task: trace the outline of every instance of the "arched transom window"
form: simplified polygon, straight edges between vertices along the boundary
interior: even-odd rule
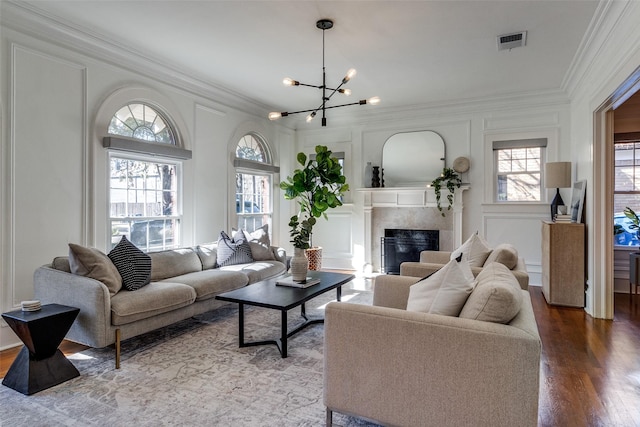
[[[270,163],[270,161],[263,142],[253,135],[246,135],[240,139],[236,149],[236,157],[239,158],[265,163]]]
[[[175,145],[175,139],[171,128],[161,114],[153,108],[143,103],[131,103],[119,109],[113,116],[108,128],[108,133],[114,135],[125,136],[150,142],[165,143]]]

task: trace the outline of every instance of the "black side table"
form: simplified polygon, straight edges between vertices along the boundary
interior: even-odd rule
[[[80,309],[57,304],[45,304],[39,311],[29,312],[17,310],[2,314],[2,317],[23,342],[24,346],[7,372],[2,384],[26,395],[32,394],[59,384],[80,375],[75,367],[62,353],[58,348],[77,316]]]

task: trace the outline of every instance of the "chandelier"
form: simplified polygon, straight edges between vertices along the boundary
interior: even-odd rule
[[[310,113],[305,120],[308,122],[312,121],[320,110],[322,113],[322,126],[326,126],[327,123],[325,114],[327,109],[343,107],[355,105],[364,105],[368,104],[375,105],[380,102],[380,98],[376,96],[368,99],[363,99],[356,102],[328,106],[327,103],[330,101],[334,94],[339,93],[349,97],[351,90],[343,87],[348,81],[354,77],[356,73],[356,69],[350,69],[340,83],[336,88],[331,88],[326,85],[325,60],[325,46],[324,31],[333,28],[333,21],[329,19],[321,19],[316,22],[316,27],[322,30],[323,37],[322,40],[322,85],[314,85],[302,83],[287,77],[282,82],[287,86],[303,86],[316,88],[322,90],[322,99],[321,103],[317,108],[290,112],[271,112],[268,116],[270,120],[276,120],[282,117],[300,113]]]

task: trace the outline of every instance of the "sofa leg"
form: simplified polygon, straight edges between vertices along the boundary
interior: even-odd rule
[[[326,427],[332,427],[332,410],[327,407],[326,410]]]
[[[115,341],[116,357],[115,364],[116,369],[120,369],[121,344],[120,342],[121,338],[121,333],[119,327],[115,332]]]

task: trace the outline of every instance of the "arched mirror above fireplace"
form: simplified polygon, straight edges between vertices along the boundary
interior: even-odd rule
[[[416,131],[414,132],[404,132],[393,135],[386,141],[383,147],[382,160],[384,187],[421,187],[428,184],[441,174],[445,164],[445,142],[439,134],[433,131]]]

